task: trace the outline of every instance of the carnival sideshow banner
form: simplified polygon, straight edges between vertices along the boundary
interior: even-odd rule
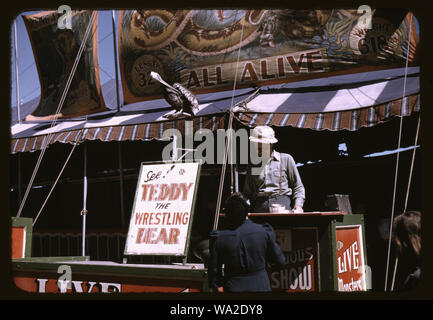
[[[62,14],[55,11],[45,11],[41,13],[23,16],[32,46],[39,75],[41,88],[41,96],[39,104],[32,114],[27,116],[25,120],[45,120],[54,118],[57,109],[83,39],[93,11],[71,11],[71,29],[66,28],[62,29],[58,27],[58,21]],[[107,110],[102,96],[99,75],[97,41],[97,15],[92,25],[86,45],[79,62],[60,112],[59,118],[65,118],[84,115]]]
[[[310,10],[291,10],[287,9],[263,10],[133,10],[120,12],[119,41],[120,68],[126,104],[161,97],[160,86],[149,77],[150,70],[156,72],[169,83],[178,82],[196,93],[232,90],[236,78],[236,88],[249,87],[295,81],[345,72],[360,72],[377,68],[403,66],[407,55],[409,62],[415,62],[418,39],[414,27],[409,39],[409,27],[414,25],[413,14],[400,10],[370,10],[369,15],[371,24],[364,23],[358,9]]]
[[[356,226],[341,226],[336,228],[336,244],[337,262],[338,284],[338,291],[366,291],[367,289],[366,268],[364,260],[364,247],[362,235],[362,230],[360,225]]]
[[[314,227],[306,228],[275,229],[276,236],[276,240],[286,258],[286,263],[285,267],[278,270],[268,269],[269,278],[272,290],[276,292],[305,292],[320,291],[319,276],[319,264],[318,229]]]

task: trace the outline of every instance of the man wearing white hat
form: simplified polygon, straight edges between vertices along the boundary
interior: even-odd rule
[[[253,130],[249,139],[252,143],[256,143],[259,157],[265,158],[265,163],[258,174],[252,174],[249,170],[246,180],[243,194],[250,199],[252,212],[270,212],[272,207],[277,207],[284,206],[286,211],[292,209],[292,203],[294,212],[303,212],[303,206],[305,199],[305,189],[302,182],[294,160],[290,154],[277,152],[272,146],[278,141],[275,137],[274,130],[268,126],[256,126]],[[266,155],[263,151],[269,150],[266,157]]]

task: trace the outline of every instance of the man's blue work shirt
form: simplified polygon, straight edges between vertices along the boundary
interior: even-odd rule
[[[305,199],[305,189],[293,158],[290,154],[278,152],[274,150],[271,157],[268,161],[259,175],[253,175],[249,172],[247,175],[244,191],[244,195],[250,199],[254,199],[256,197],[266,197],[278,195],[286,195],[290,197],[295,206],[303,207]]]

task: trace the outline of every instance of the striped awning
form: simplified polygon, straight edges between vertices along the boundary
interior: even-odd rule
[[[386,103],[364,108],[345,111],[341,111],[321,113],[238,113],[236,117],[242,124],[251,127],[259,125],[280,126],[290,126],[300,128],[306,128],[316,130],[330,130],[334,131],[341,130],[347,130],[354,131],[364,127],[370,127],[390,119],[395,116],[407,116],[420,110],[420,95],[416,94],[401,99],[397,99]]]
[[[73,129],[56,132],[53,128],[54,132],[12,139],[11,144],[11,152],[13,153],[30,151],[31,152],[42,149],[45,144],[49,145],[56,142],[65,143],[74,143],[81,142],[85,140],[98,140],[106,142],[111,141],[141,140],[146,141],[154,139],[162,140],[164,130],[175,128],[181,132],[185,132],[185,119],[181,120],[152,122],[148,123],[100,126],[89,127],[85,122],[81,125],[75,124]],[[214,131],[224,127],[224,115],[216,115],[199,117],[193,119],[193,131],[203,128],[208,128]]]
[[[11,153],[41,150],[45,144],[50,145],[56,142],[65,143],[74,143],[86,140],[114,141],[162,139],[165,130],[175,128],[184,133],[186,121],[192,121],[194,131],[204,128],[212,130],[225,129],[227,115],[231,105],[238,105],[233,109],[235,119],[245,126],[252,127],[257,125],[288,126],[318,130],[357,130],[362,127],[372,126],[396,116],[406,116],[420,110],[419,77],[419,67],[413,67],[406,70],[401,68],[337,76],[262,87],[259,90],[248,88],[199,95],[199,111],[194,119],[167,120],[164,116],[173,111],[164,99],[155,100],[124,106],[120,112],[108,112],[80,118],[58,120],[55,125],[48,121],[14,123],[11,127]]]

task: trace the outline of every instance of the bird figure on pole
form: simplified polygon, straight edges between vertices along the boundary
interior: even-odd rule
[[[165,118],[172,119],[182,117],[192,118],[199,109],[199,105],[197,97],[189,90],[184,87],[180,84],[176,82],[170,85],[164,81],[158,73],[151,71],[150,76],[161,84],[162,93],[165,99],[176,111],[171,114],[164,115]]]

